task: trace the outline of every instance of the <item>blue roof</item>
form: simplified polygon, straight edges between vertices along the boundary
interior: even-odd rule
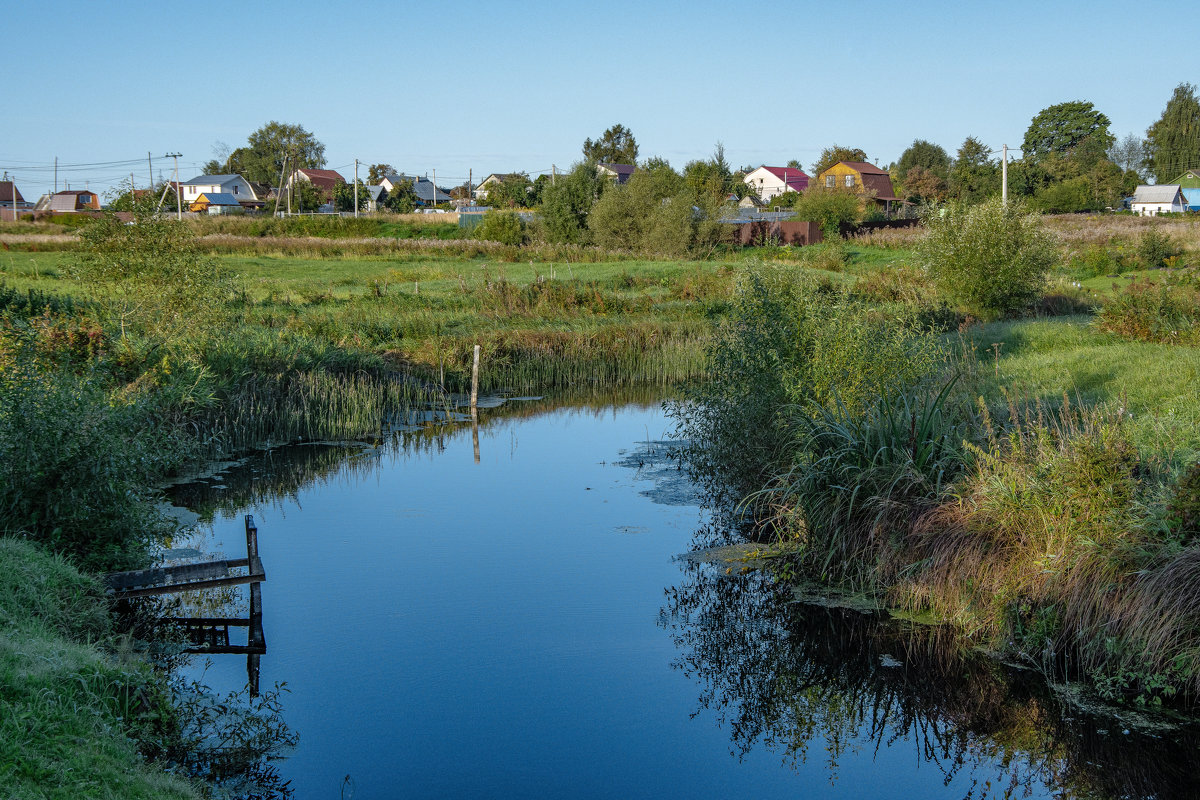
[[[215,205],[238,206],[240,203],[237,197],[230,193],[211,193],[205,192],[200,195],[207,199],[210,205]]]

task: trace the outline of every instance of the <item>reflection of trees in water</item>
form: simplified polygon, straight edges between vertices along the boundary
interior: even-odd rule
[[[833,779],[843,758],[911,742],[921,760],[937,766],[948,783],[959,778],[967,798],[1006,797],[1051,791],[1055,796],[1078,798],[1200,798],[1200,778],[1193,770],[1200,743],[1195,731],[1175,731],[1161,737],[1125,730],[1121,720],[1065,711],[1035,674],[1009,669],[984,656],[956,650],[951,635],[939,629],[900,624],[875,615],[789,603],[790,596],[759,573],[727,577],[722,570],[695,564],[686,567],[686,581],[668,590],[662,621],[682,653],[674,664],[701,685],[700,708],[714,713],[731,734],[733,752],[740,758],[761,744],[795,768],[810,758],[809,746],[820,745]]]
[[[381,456],[404,454],[410,456],[435,455],[444,451],[452,439],[471,435],[471,425],[465,423],[431,425],[415,430],[357,443],[314,443],[285,446],[254,453],[241,464],[223,471],[215,478],[170,487],[168,493],[173,503],[191,509],[207,520],[218,512],[231,514],[266,505],[298,504],[298,493],[302,490],[339,480],[356,481],[375,472]],[[631,387],[626,391],[582,394],[509,402],[494,409],[481,409],[478,428],[484,430],[569,409],[572,414],[596,416],[615,413],[632,405],[655,406],[664,394],[660,387]]]

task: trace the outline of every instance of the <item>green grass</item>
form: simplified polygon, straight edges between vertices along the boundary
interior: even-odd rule
[[[982,374],[988,377],[987,394],[995,400],[1003,388],[1022,396],[1056,402],[1067,396],[1073,401],[1124,407],[1134,441],[1144,453],[1173,451],[1179,458],[1200,451],[1200,359],[1200,348],[1162,345],[1127,340],[1098,330],[1089,316],[1054,319],[995,323],[972,329],[968,334],[983,365]],[[999,344],[1000,359],[996,362],[994,344]]]
[[[107,638],[110,623],[106,606],[97,584],[60,559],[45,554],[26,542],[0,537],[0,793],[6,798],[188,798],[200,796],[188,783],[146,763],[129,737],[129,719],[139,714],[141,688],[152,679],[144,666],[123,664],[96,645]]]

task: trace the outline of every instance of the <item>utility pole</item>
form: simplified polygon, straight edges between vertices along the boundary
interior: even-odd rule
[[[283,191],[283,182],[287,164],[287,154],[286,151],[283,155],[279,185],[276,190],[275,207],[274,212],[276,217],[278,216],[280,197]]]
[[[556,184],[556,176],[557,174],[556,169],[556,165],[552,164],[552,186]]]
[[[1008,147],[1005,143],[1002,147],[1002,205],[1007,207],[1007,186],[1008,164]]]
[[[148,173],[149,180],[148,187],[152,192],[153,188],[153,169],[151,153],[148,150],[148,158],[149,174]]]
[[[54,168],[54,190],[56,194],[58,191],[58,159],[55,155]]]
[[[176,195],[177,213],[177,221],[182,221],[181,198],[181,189],[179,180],[178,163],[178,158],[183,154],[179,153],[168,153],[163,157],[170,157],[174,159],[174,187]]]
[[[432,204],[435,208],[438,201],[437,194],[438,192],[436,180],[436,169],[433,169],[432,174],[433,178],[432,195]]]
[[[354,185],[354,214],[355,218],[359,218],[359,201],[358,197],[359,183],[358,173],[359,161],[356,157],[355,162]]]
[[[131,210],[133,209],[135,197],[134,190],[134,175],[132,171],[130,174],[130,190]]]
[[[474,205],[473,188],[473,168],[469,168],[469,177],[467,187],[467,200],[469,205]]]

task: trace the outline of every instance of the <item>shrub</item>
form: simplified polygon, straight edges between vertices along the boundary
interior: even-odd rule
[[[692,389],[671,410],[689,444],[688,458],[696,475],[719,495],[740,494],[759,489],[770,475],[785,468],[790,456],[786,446],[793,433],[792,415],[817,414],[817,409],[842,407],[858,415],[878,397],[916,383],[935,369],[940,357],[935,343],[903,320],[887,320],[843,291],[792,269],[757,266],[740,277],[727,320],[708,351],[709,373],[721,378]]]
[[[480,239],[516,246],[523,244],[525,236],[525,224],[517,213],[509,211],[490,211],[484,214],[482,222],[475,229],[475,236]]]
[[[1099,314],[1099,325],[1103,329],[1129,338],[1152,342],[1194,344],[1200,343],[1200,288],[1195,288],[1187,282],[1186,277],[1172,276],[1172,280],[1157,282],[1145,280],[1131,282],[1104,305]]]
[[[1162,268],[1165,264],[1167,259],[1179,254],[1179,250],[1170,237],[1158,224],[1153,224],[1142,232],[1138,239],[1136,249],[1137,258],[1143,269],[1153,269]]]
[[[1046,274],[1057,258],[1057,250],[1038,217],[1014,202],[1005,207],[997,197],[974,206],[956,203],[929,214],[925,222],[929,234],[918,246],[918,257],[946,299],[983,318],[993,318],[1021,310],[1035,300],[1044,287]]]
[[[819,185],[811,185],[799,198],[794,205],[797,219],[814,222],[820,225],[825,240],[835,240],[839,238],[842,224],[855,224],[861,221],[864,213],[862,197],[855,193],[841,188],[829,189]]]

